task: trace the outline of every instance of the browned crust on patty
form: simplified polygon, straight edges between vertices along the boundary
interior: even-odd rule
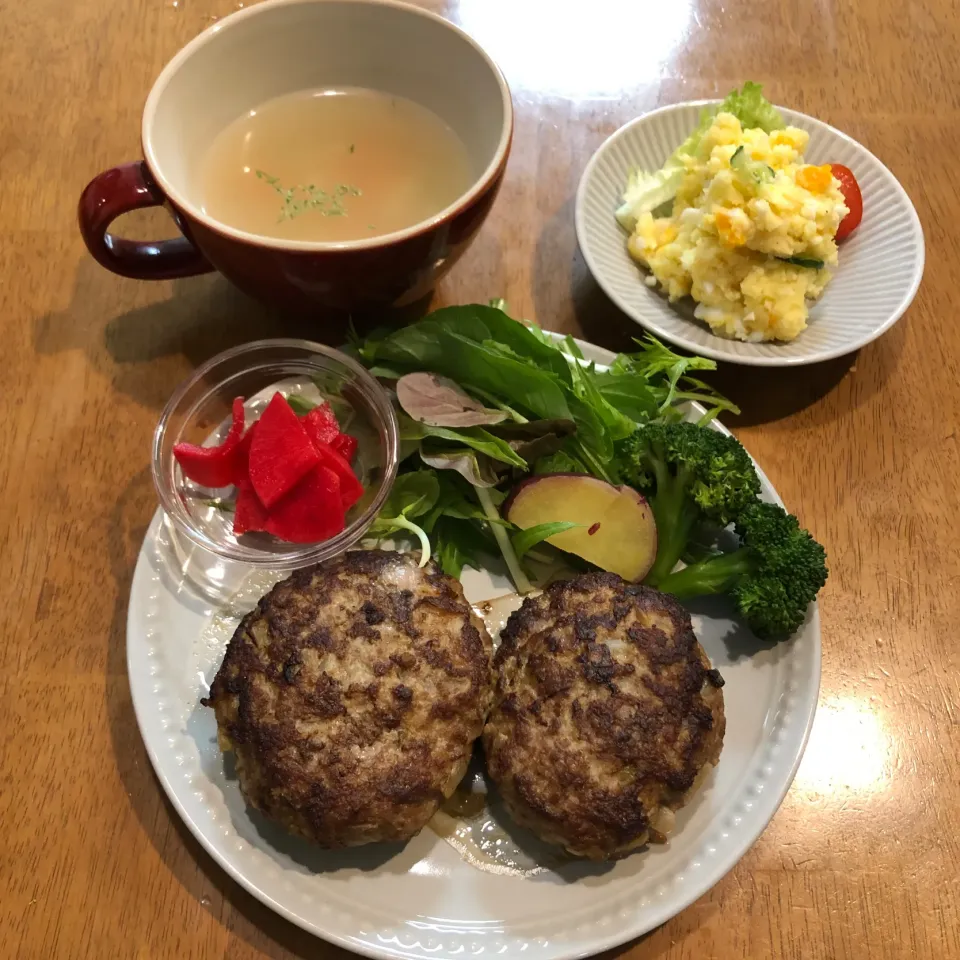
[[[614,574],[593,573],[553,584],[539,597],[527,599],[505,626],[494,662],[497,679],[493,708],[482,736],[489,770],[514,818],[549,842],[561,844],[574,854],[599,859],[620,856],[649,840],[661,806],[673,811],[685,802],[702,767],[718,760],[725,726],[720,679],[694,635],[689,615],[675,599],[648,587],[627,583]]]
[[[292,832],[329,847],[409,838],[421,829],[461,779],[491,700],[490,637],[464,598],[460,584],[430,564],[422,570],[411,555],[376,551],[351,551],[331,561],[298,572],[275,586],[239,624],[205,703],[215,709],[221,748],[234,751],[241,788],[251,805]]]

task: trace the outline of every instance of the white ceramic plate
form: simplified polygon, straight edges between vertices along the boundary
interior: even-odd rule
[[[459,955],[554,960],[590,955],[635,938],[670,918],[708,890],[741,858],[770,820],[793,779],[813,720],[820,676],[820,630],[815,606],[803,628],[789,641],[765,650],[731,620],[720,603],[694,609],[695,631],[725,679],[726,737],[719,764],[696,799],[679,813],[671,841],[608,866],[563,862],[516,830],[499,810],[468,828],[493,860],[483,870],[464,859],[453,845],[428,828],[403,848],[374,846],[341,853],[323,852],[286,836],[246,808],[237,783],[217,749],[214,713],[200,705],[240,616],[271,586],[261,573],[225,605],[198,597],[178,571],[167,528],[158,512],[147,533],[136,568],[128,615],[128,671],[137,719],[156,773],[174,806],[200,842],[231,876],[272,909],[314,934],[359,953],[379,957],[432,958]],[[465,571],[464,584],[469,600],[477,602],[509,592],[509,580],[495,571]],[[585,356],[605,364],[613,355],[584,343]],[[229,573],[212,561],[206,570],[209,581],[223,580]],[[776,500],[776,493],[762,474],[764,497]]]
[[[664,107],[633,120],[611,135],[591,158],[580,181],[575,206],[576,233],[588,267],[605,293],[632,319],[655,334],[690,351],[719,360],[748,365],[783,366],[807,364],[846,354],[878,338],[900,318],[915,297],[923,272],[925,254],[922,227],[910,199],[894,176],[872,153],[851,138],[813,117],[780,107],[786,123],[808,130],[811,138],[805,156],[812,163],[837,162],[853,170],[863,193],[864,213],[860,227],[840,246],[840,262],[822,298],[811,308],[808,328],[790,343],[747,343],[718,337],[693,316],[689,302],[670,305],[663,296],[645,285],[643,273],[626,251],[627,234],[614,218],[631,168],[657,170],[696,126],[702,106],[718,102],[705,100]]]

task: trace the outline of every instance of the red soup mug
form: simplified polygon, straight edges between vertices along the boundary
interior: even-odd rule
[[[465,32],[437,15],[393,0],[270,0],[225,17],[185,46],[163,70],[147,98],[142,121],[143,159],[99,173],[84,190],[79,205],[80,228],[89,251],[100,264],[119,275],[140,279],[169,279],[218,270],[244,291],[266,302],[293,309],[345,309],[412,302],[429,291],[466,249],[487,215],[501,183],[512,137],[513,113],[509,90],[499,68]],[[396,232],[342,243],[284,240],[245,232],[206,214],[198,180],[202,159],[213,138],[232,121],[270,99],[298,90],[361,86],[405,97],[430,109],[449,125],[465,146],[475,178],[458,200],[431,218]],[[183,236],[155,242],[125,240],[108,232],[113,219],[133,209],[162,205],[168,208]]]

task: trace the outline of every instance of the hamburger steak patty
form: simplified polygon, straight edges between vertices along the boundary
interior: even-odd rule
[[[593,859],[617,858],[670,830],[674,810],[687,801],[702,769],[718,761],[725,728],[721,679],[695,637],[689,615],[676,600],[649,587],[631,584],[610,573],[591,573],[553,584],[537,598],[528,598],[506,623],[494,662],[497,679],[493,708],[483,734],[488,769],[513,817],[548,842],[563,845],[571,853]]]
[[[234,751],[240,785],[249,804],[291,832],[330,848],[381,841],[403,841],[418,833],[462,779],[491,701],[491,638],[464,598],[460,584],[430,564],[421,570],[411,555],[375,550],[351,552],[296,574],[276,585],[238,625],[205,703],[216,711],[220,749]]]

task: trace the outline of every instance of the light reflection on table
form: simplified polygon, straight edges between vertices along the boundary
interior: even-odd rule
[[[661,77],[666,62],[685,38],[691,25],[692,0],[645,0],[595,0],[583,5],[570,6],[551,0],[460,0],[450,15],[482,45],[500,65],[514,91],[535,90],[540,96],[585,99],[615,99]]]
[[[794,783],[794,790],[802,794],[836,794],[850,793],[863,794],[881,792],[890,786],[890,760],[894,745],[879,709],[879,701],[851,696],[829,697],[820,703],[806,751]]]

